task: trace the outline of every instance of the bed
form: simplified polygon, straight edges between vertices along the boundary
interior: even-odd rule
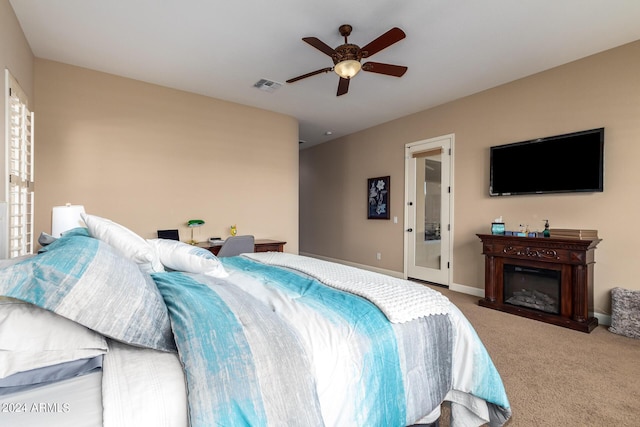
[[[442,294],[419,284],[339,264],[275,251],[219,259],[206,250],[175,241],[159,239],[145,240],[117,223],[92,215],[83,216],[87,227],[72,229],[33,256],[0,262],[0,425],[125,427],[130,426],[402,426],[437,423],[443,401],[451,404],[451,426],[503,425],[512,414],[501,378],[475,331],[459,310]]]

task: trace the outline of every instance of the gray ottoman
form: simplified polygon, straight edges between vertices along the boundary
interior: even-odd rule
[[[609,331],[624,336],[640,339],[640,291],[629,290],[617,287],[611,290],[612,310],[612,319]]]

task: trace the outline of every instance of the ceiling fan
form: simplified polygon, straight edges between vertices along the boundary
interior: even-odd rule
[[[348,90],[350,79],[356,75],[360,70],[398,77],[402,77],[408,68],[404,66],[375,62],[371,61],[361,64],[362,58],[367,58],[401,40],[407,36],[400,28],[395,27],[391,29],[361,48],[354,44],[348,43],[347,39],[353,29],[351,25],[346,24],[339,27],[339,32],[344,38],[344,43],[334,49],[315,37],[303,37],[303,41],[314,47],[332,58],[334,66],[324,68],[289,79],[286,83],[292,83],[311,76],[332,71],[336,72],[340,78],[337,91],[337,96],[346,94]]]

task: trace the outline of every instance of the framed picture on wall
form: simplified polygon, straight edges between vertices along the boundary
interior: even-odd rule
[[[389,203],[390,197],[390,176],[371,178],[367,180],[368,190],[368,219],[390,219],[390,207]]]

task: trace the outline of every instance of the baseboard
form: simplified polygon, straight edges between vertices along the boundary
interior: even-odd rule
[[[308,253],[300,252],[300,255],[319,259],[359,268],[365,270],[372,271],[398,278],[404,278],[403,272],[401,272],[374,267],[369,265],[360,264],[339,259]],[[484,298],[484,289],[453,283],[449,286],[449,290],[456,292],[472,295],[480,298]],[[611,326],[611,316],[603,313],[589,313],[593,316],[598,319],[599,325],[607,326]]]
[[[314,254],[309,253],[299,252],[300,255],[314,258],[354,267],[387,275],[392,277],[399,278],[404,278],[404,274],[401,272],[379,268],[373,266],[355,263],[339,259],[332,258]]]
[[[484,289],[477,288],[469,286],[452,283],[449,287],[450,290],[453,291],[457,292],[471,295],[476,296],[480,298],[484,298]]]
[[[592,315],[596,318],[598,319],[598,324],[604,326],[611,326],[611,316],[606,314],[598,313],[593,313]]]

